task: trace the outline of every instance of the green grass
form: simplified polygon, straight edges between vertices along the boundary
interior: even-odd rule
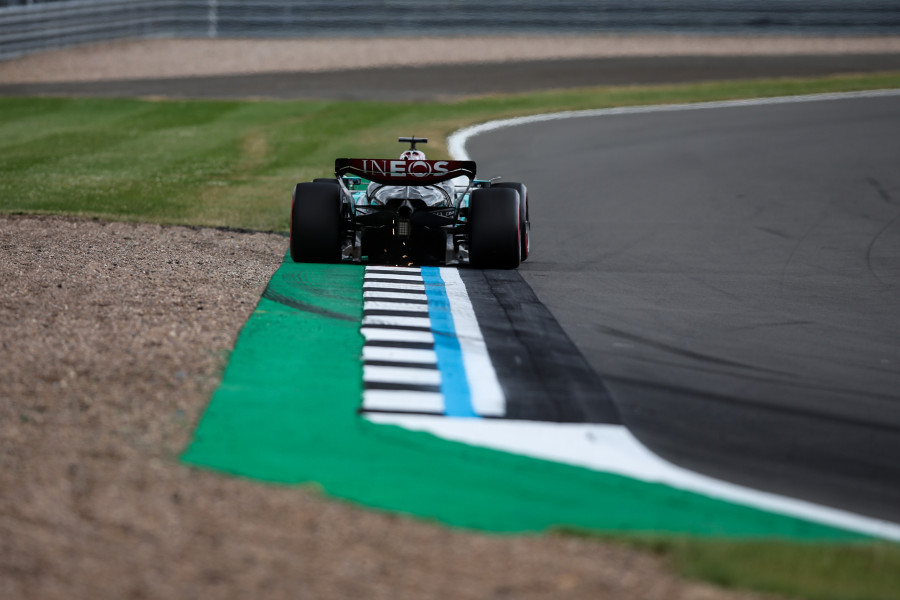
[[[581,531],[562,531],[566,534],[620,543],[657,554],[676,572],[683,576],[728,588],[749,590],[811,600],[895,600],[900,597],[900,545],[883,542],[848,544],[816,544],[770,540],[744,541],[699,539],[680,537],[609,536]]]
[[[430,137],[429,155],[446,158],[445,137],[458,128],[492,119],[552,111],[900,87],[900,73],[796,80],[773,80],[669,86],[598,88],[516,95],[500,95],[445,103],[164,101],[99,99],[0,98],[0,213],[57,213],[120,220],[236,227],[286,231],[292,185],[297,182],[330,175],[335,156],[394,156],[398,134]],[[877,600],[900,597],[900,546],[883,543],[815,546],[777,541],[741,542],[670,538],[625,538],[622,542],[661,554],[681,574],[723,586],[750,589],[818,600]]]
[[[724,541],[701,543],[689,540],[669,543],[666,553],[676,570],[685,576],[732,588],[752,589],[812,600],[887,600],[900,597],[900,546],[884,543],[849,545],[809,545],[762,541],[741,543]]]
[[[396,136],[413,134],[432,138],[428,149],[433,158],[446,157],[445,136],[461,127],[492,119],[551,111],[896,87],[900,86],[900,74],[797,80],[777,80],[668,86],[597,88],[515,95],[499,95],[445,103],[209,101],[158,101],[123,99],[0,98],[0,212],[65,213],[109,219],[236,227],[285,232],[293,183],[331,174],[335,156],[393,156],[397,151]]]

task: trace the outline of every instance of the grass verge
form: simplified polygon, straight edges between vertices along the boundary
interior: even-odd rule
[[[486,97],[446,103],[161,101],[112,99],[0,98],[0,213],[57,213],[121,220],[235,227],[285,232],[293,183],[330,174],[335,156],[392,156],[396,151],[395,136],[409,134],[431,137],[431,157],[447,156],[442,140],[456,129],[487,120],[545,112],[632,105],[674,103],[900,87],[900,74],[637,87],[597,88],[519,95]],[[775,541],[744,542],[689,539],[627,537],[616,540],[664,555],[679,573],[720,585],[822,600],[896,599],[900,584],[900,546],[889,544],[810,545]]]
[[[596,88],[517,95],[501,95],[442,103],[407,103],[316,101],[170,101],[126,99],[46,98],[0,98],[0,212],[62,213],[111,219],[286,231],[292,184],[332,173],[334,157],[354,155],[393,156],[396,152],[395,136],[413,134],[431,138],[430,153],[435,159],[447,155],[442,141],[456,129],[487,120],[552,111],[900,87],[900,73],[797,80],[777,80],[635,87]]]
[[[883,542],[848,544],[816,544],[775,540],[731,540],[649,536],[611,536],[576,530],[560,530],[563,534],[624,544],[662,557],[674,571],[685,577],[706,582],[727,588],[751,590],[807,600],[892,600],[897,598],[900,587],[900,545]]]

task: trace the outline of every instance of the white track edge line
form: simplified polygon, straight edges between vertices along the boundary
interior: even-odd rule
[[[379,415],[368,417],[375,422],[398,425],[408,429],[425,431],[448,440],[615,474],[650,483],[655,483],[766,511],[900,542],[900,525],[886,520],[863,516],[843,510],[727,482],[674,465],[646,448],[624,426],[597,424],[552,424],[540,422],[501,420],[469,420],[411,415]]]
[[[769,105],[846,99],[900,96],[900,88],[852,92],[828,93],[719,101],[660,105],[644,105],[548,113],[490,121],[458,130],[447,138],[447,146],[450,156],[457,160],[472,160],[466,149],[466,143],[472,137],[489,131],[526,124],[572,118],[651,113]]]

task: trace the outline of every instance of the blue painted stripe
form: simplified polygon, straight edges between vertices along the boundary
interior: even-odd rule
[[[473,408],[460,345],[457,337],[449,300],[438,267],[423,267],[421,271],[428,302],[428,311],[434,336],[438,367],[441,373],[441,390],[445,399],[445,415],[455,417],[478,417]]]

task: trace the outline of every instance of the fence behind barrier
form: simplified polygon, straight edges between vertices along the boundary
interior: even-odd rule
[[[32,51],[98,41],[138,37],[280,37],[550,33],[641,32],[756,34],[776,33],[813,34],[900,34],[900,4],[895,0],[667,0],[446,0],[440,3],[417,0],[0,0],[0,60]]]

